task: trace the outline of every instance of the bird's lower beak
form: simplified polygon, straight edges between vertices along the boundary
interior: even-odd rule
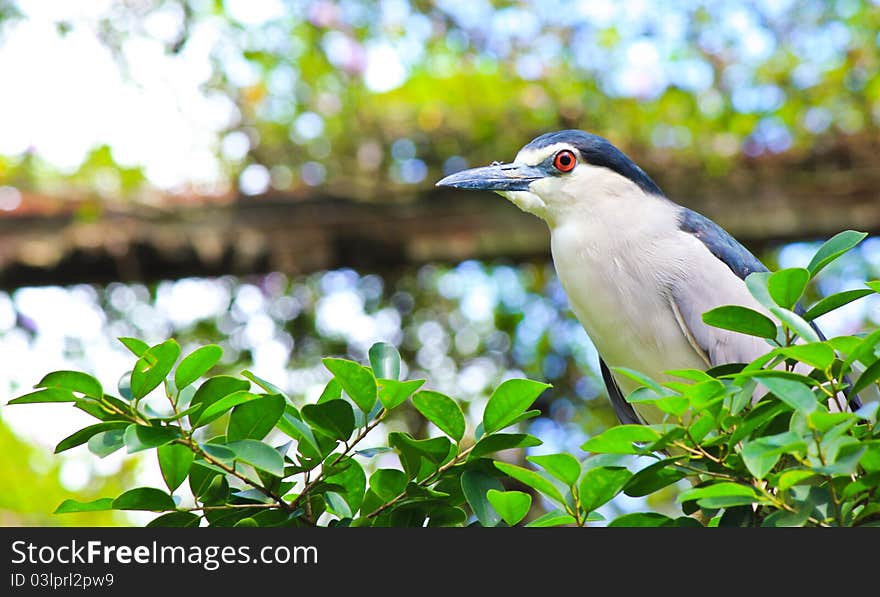
[[[477,190],[504,191],[527,191],[531,183],[545,176],[542,171],[532,166],[513,163],[511,164],[500,164],[461,171],[446,177],[435,184],[439,187],[446,187]]]

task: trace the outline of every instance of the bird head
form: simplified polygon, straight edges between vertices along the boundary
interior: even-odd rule
[[[490,166],[464,170],[443,178],[435,186],[475,190],[488,190],[497,192],[521,208],[550,222],[565,211],[589,209],[590,204],[634,192],[662,196],[662,191],[631,159],[604,138],[579,130],[565,130],[545,134],[536,138],[521,149],[512,163],[494,163]]]

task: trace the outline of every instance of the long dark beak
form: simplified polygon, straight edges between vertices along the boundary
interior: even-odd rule
[[[464,170],[448,176],[437,182],[435,186],[465,189],[501,191],[524,191],[528,190],[530,183],[544,177],[544,173],[540,170],[529,165],[511,163],[513,164],[501,164]]]

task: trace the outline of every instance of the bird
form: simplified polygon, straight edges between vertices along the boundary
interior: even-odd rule
[[[724,304],[744,306],[770,316],[769,311],[750,294],[744,280],[753,272],[767,272],[769,268],[713,220],[670,199],[636,163],[604,137],[580,130],[563,130],[540,135],[521,148],[512,163],[493,162],[490,166],[466,169],[442,178],[435,186],[471,190],[495,191],[524,211],[543,219],[550,229],[550,248],[554,266],[571,308],[598,351],[600,373],[618,420],[624,424],[654,424],[663,421],[664,413],[643,401],[630,403],[624,398],[642,384],[616,370],[627,367],[660,382],[673,380],[668,371],[687,369],[707,370],[723,364],[748,363],[770,351],[765,340],[704,324],[702,314]],[[851,410],[860,406],[857,395],[848,397]]]

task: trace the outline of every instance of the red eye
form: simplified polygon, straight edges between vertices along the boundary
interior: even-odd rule
[[[553,162],[554,167],[559,171],[565,173],[569,172],[574,169],[577,161],[572,151],[568,150],[562,150],[555,155]]]

